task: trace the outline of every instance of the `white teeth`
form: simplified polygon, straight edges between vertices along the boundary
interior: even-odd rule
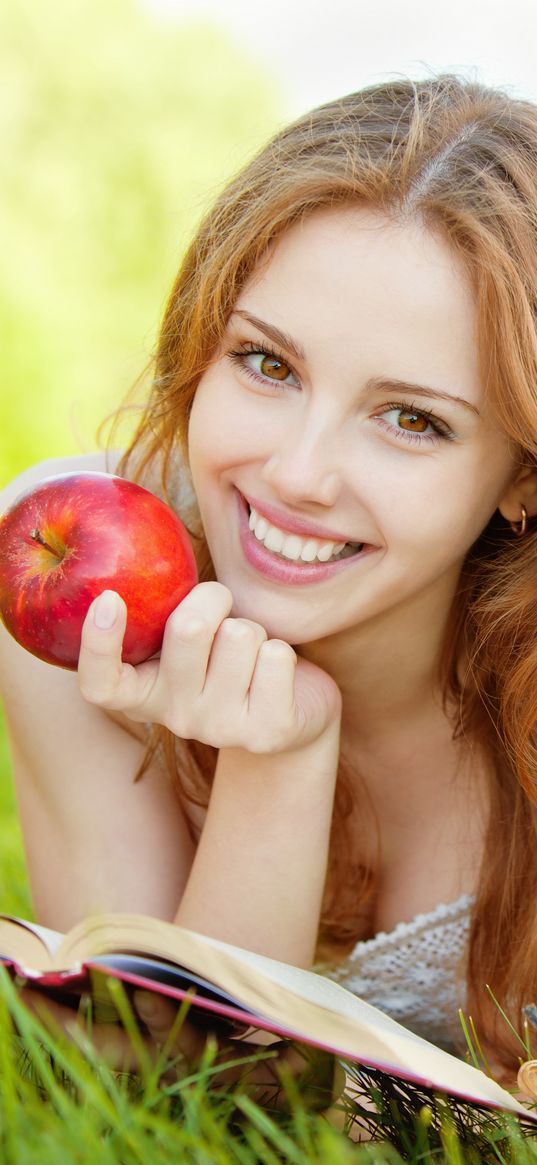
[[[300,557],[304,562],[313,562],[317,555],[319,544],[317,540],[309,539],[303,546]]]
[[[286,558],[297,561],[300,557],[303,543],[303,539],[295,535],[292,534],[285,537],[281,550],[281,554]]]
[[[259,541],[263,541],[267,534],[269,530],[269,524],[264,518],[260,517],[256,521],[254,528],[254,535]]]
[[[267,534],[263,541],[266,548],[279,554],[282,550],[285,538],[284,533],[280,530],[273,526],[270,526]]]
[[[263,543],[267,549],[293,561],[301,561],[311,563],[315,561],[326,562],[335,556],[339,555],[348,544],[344,542],[324,541],[319,539],[303,538],[295,534],[289,534],[273,525],[251,508],[249,519],[249,527],[256,539]]]

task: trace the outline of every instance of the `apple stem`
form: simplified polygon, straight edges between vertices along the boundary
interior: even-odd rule
[[[62,556],[55,549],[49,545],[43,537],[39,529],[35,528],[30,533],[30,537],[41,545],[51,553],[55,557],[60,560]]]

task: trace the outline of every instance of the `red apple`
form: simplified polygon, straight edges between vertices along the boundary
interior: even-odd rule
[[[0,518],[0,617],[13,637],[32,654],[47,662],[76,670],[83,622],[92,600],[107,588],[117,591],[127,603],[128,616],[122,659],[135,665],[159,651],[167,617],[197,582],[196,563],[187,531],[172,510],[161,500],[137,484],[106,473],[76,472],[49,477],[22,493]]]

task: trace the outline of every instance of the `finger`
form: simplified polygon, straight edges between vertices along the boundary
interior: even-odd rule
[[[280,711],[287,715],[291,713],[294,705],[294,689],[297,657],[292,647],[283,640],[269,639],[259,648],[254,674],[251,681],[249,697],[249,708],[252,713],[261,712],[266,718],[267,708],[273,713]]]
[[[159,1043],[164,1042],[173,1024],[177,1014],[177,1005],[166,997],[151,991],[137,990],[133,993],[132,1001],[134,1009],[144,1024],[151,1032]]]
[[[177,691],[185,703],[199,696],[204,687],[208,663],[215,636],[222,622],[229,614],[233,601],[231,592],[219,583],[205,583],[197,586],[186,596],[167,621],[161,653],[159,687]]]
[[[86,700],[99,706],[127,712],[133,719],[150,719],[150,698],[158,672],[158,660],[151,659],[135,667],[122,661],[122,645],[127,619],[127,609],[124,601],[115,591],[105,591],[90,605],[82,630],[81,648],[78,666],[78,680],[81,693]]]
[[[133,995],[133,1006],[148,1032],[151,1041],[169,1058],[179,1054],[190,1064],[195,1064],[203,1052],[208,1034],[187,1021],[184,1017],[179,1018],[179,1007],[169,999],[155,992],[136,990]]]
[[[232,702],[235,710],[241,702],[246,703],[249,690],[261,645],[267,640],[267,634],[262,626],[250,620],[237,618],[228,618],[221,623],[213,643],[204,690],[204,694],[210,698],[216,685],[220,707]]]
[[[78,666],[79,685],[86,699],[98,701],[101,696],[115,690],[119,686],[123,666],[121,657],[122,645],[127,619],[127,610],[123,599],[114,591],[106,590],[93,601],[89,608],[82,628],[81,645]]]

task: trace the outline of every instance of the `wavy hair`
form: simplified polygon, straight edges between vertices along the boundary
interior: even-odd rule
[[[319,209],[361,203],[401,220],[415,220],[444,235],[464,264],[475,293],[481,375],[499,425],[518,452],[522,464],[535,464],[537,450],[537,107],[476,82],[445,75],[415,83],[404,80],[378,85],[325,104],[281,131],[228,185],[204,219],[184,259],[167,304],[155,358],[153,385],[139,426],[119,471],[142,480],[151,474],[161,493],[175,505],[178,456],[186,458],[189,413],[197,384],[217,352],[230,315],[243,286],[281,236],[300,219]],[[455,733],[479,740],[491,759],[490,818],[471,929],[467,973],[472,1014],[498,1059],[513,1067],[517,1054],[506,1027],[484,988],[489,983],[519,1029],[522,1003],[537,997],[537,545],[531,527],[525,539],[514,540],[507,524],[497,514],[467,556],[454,605],[443,665],[445,701]],[[348,765],[342,761],[332,825],[332,839],[320,936],[344,947],[360,935],[361,918],[375,887],[375,872],[355,866],[346,832],[351,801]],[[179,742],[162,728],[154,728],[146,760],[161,748],[185,801],[208,801],[216,751],[195,742]],[[201,579],[214,577],[205,539],[195,537]]]

